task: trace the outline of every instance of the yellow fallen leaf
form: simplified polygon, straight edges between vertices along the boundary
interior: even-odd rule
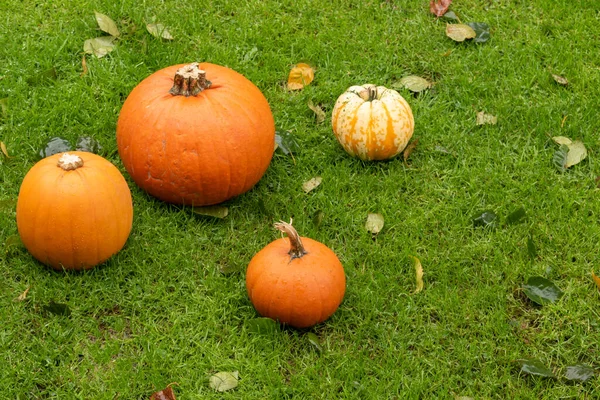
[[[80,75],[81,76],[83,76],[87,74],[88,73],[88,69],[86,60],[85,53],[82,58],[82,71]]]
[[[422,265],[419,259],[414,256],[409,256],[413,259],[415,268],[416,278],[416,288],[414,293],[418,293],[422,291],[424,287],[423,276],[423,270]]]
[[[446,35],[453,40],[458,42],[462,42],[467,39],[471,39],[477,36],[476,32],[469,25],[463,24],[447,24],[446,29]]]
[[[367,215],[367,219],[365,225],[365,229],[369,232],[373,234],[377,234],[380,232],[384,225],[384,218],[382,214],[376,213],[370,213]]]
[[[4,155],[8,158],[11,158],[8,153],[7,150],[5,143],[0,141],[0,149]]]
[[[322,181],[322,177],[318,176],[307,181],[302,184],[302,188],[305,193],[308,193],[316,188],[320,185]]]
[[[592,277],[598,288],[600,291],[600,279],[592,270]]]
[[[23,293],[21,293],[18,297],[13,300],[15,301],[23,301],[25,300],[30,289],[30,286],[28,286]]]
[[[319,105],[315,105],[312,101],[313,100],[309,100],[308,103],[308,107],[314,112],[316,116],[316,120],[317,124],[321,123],[325,120],[326,116],[325,112],[322,109]]]
[[[287,86],[288,90],[301,90],[305,86],[311,83],[314,79],[314,70],[307,64],[303,63],[299,63],[292,68],[289,74],[288,79]]]

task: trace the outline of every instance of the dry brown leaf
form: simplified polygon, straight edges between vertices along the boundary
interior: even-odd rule
[[[419,141],[419,138],[417,138],[411,142],[405,149],[403,152],[403,158],[406,165],[408,159],[416,147]]]
[[[409,256],[413,259],[415,268],[416,280],[416,288],[414,293],[418,293],[422,291],[424,287],[423,276],[423,270],[422,265],[420,261],[417,257],[413,256]]]
[[[11,156],[9,156],[5,143],[0,141],[0,149],[4,155],[8,158],[11,158]]]
[[[314,112],[316,116],[316,120],[317,124],[322,123],[325,119],[326,115],[325,113],[319,105],[315,105],[312,101],[313,100],[309,100],[308,105],[309,108]]]
[[[314,69],[307,64],[303,63],[299,63],[292,68],[289,74],[288,79],[287,86],[288,90],[301,90],[305,86],[311,83],[314,79]]]
[[[598,288],[600,291],[600,279],[592,270],[592,277]]]
[[[463,24],[447,24],[446,29],[446,35],[453,40],[458,42],[462,42],[467,39],[471,39],[477,36],[476,32],[469,25]]]
[[[82,60],[82,71],[80,75],[81,76],[83,76],[87,74],[88,72],[87,64],[85,55],[83,55]]]
[[[440,17],[444,15],[447,11],[452,2],[452,0],[431,0],[430,3],[430,11],[438,17]]]
[[[322,181],[322,177],[318,176],[307,181],[302,184],[302,188],[305,193],[308,193],[316,188],[320,185]]]
[[[150,398],[150,400],[176,400],[176,397],[171,387],[169,385],[168,387],[158,392],[153,393]]]
[[[13,300],[15,301],[23,301],[25,300],[30,289],[30,286],[28,286],[23,293],[21,293],[18,297]]]

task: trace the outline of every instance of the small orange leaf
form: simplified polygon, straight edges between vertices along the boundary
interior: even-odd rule
[[[21,293],[18,297],[13,300],[15,301],[23,301],[25,300],[30,289],[30,286],[28,286],[23,293]]]
[[[5,143],[0,141],[0,149],[3,154],[8,158],[11,158],[8,153],[7,148],[5,144]]]
[[[592,270],[592,277],[598,288],[600,291],[600,279]]]
[[[303,63],[299,63],[292,68],[290,72],[288,77],[287,88],[289,90],[301,90],[305,86],[311,83],[314,79],[314,70],[307,64]]]
[[[88,69],[85,55],[83,55],[82,60],[82,71],[80,75],[81,76],[83,76],[87,74],[88,73]]]
[[[417,138],[408,145],[403,152],[404,163],[408,166],[407,161],[410,156],[416,147],[419,141],[419,138]]]

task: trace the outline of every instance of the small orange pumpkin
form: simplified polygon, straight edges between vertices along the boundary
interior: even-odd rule
[[[404,150],[413,134],[414,128],[414,119],[411,108],[404,98],[396,91],[380,86],[366,84],[361,86],[353,86],[346,90],[337,100],[332,113],[332,126],[335,136],[346,152],[363,160],[383,160],[391,158]]]
[[[334,252],[323,244],[309,238],[300,237],[291,224],[282,222],[275,224],[276,228],[287,234],[288,238],[282,238],[274,241],[257,253],[251,260],[246,272],[246,286],[250,300],[260,315],[297,328],[306,328],[327,320],[337,309],[344,298],[346,281],[343,267]]]
[[[104,158],[89,152],[70,152],[55,155],[42,159],[32,167],[26,175],[21,185],[17,203],[16,215],[18,231],[24,245],[33,256],[41,262],[57,270],[75,270],[88,269],[105,261],[120,250],[126,242],[132,228],[133,209],[130,191],[124,178],[116,167]]]
[[[274,151],[275,131],[274,120],[267,100],[258,88],[244,76],[228,68],[208,63],[195,63],[188,65],[176,65],[161,70],[144,79],[130,94],[124,103],[117,122],[117,143],[120,156],[126,169],[138,186],[154,196],[166,202],[199,206],[217,204],[248,191],[259,181],[269,166]]]

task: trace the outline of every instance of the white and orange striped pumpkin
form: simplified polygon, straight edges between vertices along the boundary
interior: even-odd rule
[[[396,91],[384,87],[371,84],[366,84],[361,86],[352,86],[337,99],[332,115],[332,125],[334,134],[346,152],[363,160],[383,160],[391,158],[403,151],[412,136],[414,129],[414,119],[411,108],[404,98]]]

